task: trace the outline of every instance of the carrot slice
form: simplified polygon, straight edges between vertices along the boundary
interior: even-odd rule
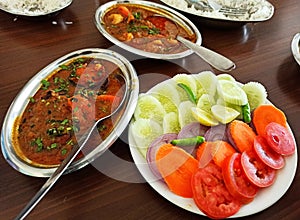
[[[228,142],[224,141],[215,141],[212,148],[213,162],[214,160],[215,164],[222,168],[223,166],[224,160],[228,157],[233,155],[236,151]]]
[[[275,122],[285,127],[287,127],[287,123],[285,114],[279,109],[272,105],[259,105],[253,112],[253,120],[252,118],[253,124],[258,135],[264,136],[265,138],[266,134],[266,129],[265,129],[268,124],[272,122]]]
[[[231,140],[233,145],[241,152],[243,152],[247,150],[252,150],[254,145],[254,140],[256,136],[256,135],[252,128],[246,123],[242,121],[238,120],[235,120],[231,122],[228,127],[229,131],[230,139]]]
[[[198,161],[192,156],[182,149],[171,144],[163,144],[158,150],[156,154],[156,164],[158,169],[165,181],[171,191],[176,194],[180,196],[188,198],[192,198],[193,194],[191,186],[191,179],[193,174],[197,171],[198,167]]]
[[[201,167],[205,166],[207,164],[212,160],[213,160],[215,164],[222,168],[224,160],[236,152],[232,145],[225,141],[216,141],[212,142],[205,142],[198,147],[196,154],[196,159],[199,160],[199,163]]]

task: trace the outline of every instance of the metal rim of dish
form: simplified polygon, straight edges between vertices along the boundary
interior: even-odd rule
[[[23,97],[31,97],[37,91],[40,86],[40,81],[52,73],[62,64],[79,57],[93,57],[107,60],[116,64],[121,70],[126,80],[128,90],[129,90],[125,103],[125,109],[114,129],[105,140],[93,150],[82,158],[72,163],[65,173],[69,173],[80,169],[90,163],[98,157],[115,142],[127,126],[133,114],[139,91],[139,81],[135,69],[127,59],[121,55],[113,51],[107,49],[89,48],[72,52],[56,60],[48,65],[40,71],[32,78],[27,83],[14,99],[10,106],[4,119],[1,134],[1,147],[2,153],[7,162],[16,170],[26,175],[38,177],[49,177],[54,172],[56,168],[43,168],[30,165],[17,156],[14,150],[12,142],[12,137],[13,125],[16,118],[18,116],[23,112],[28,102],[28,99]],[[100,146],[104,146],[105,146],[104,150],[98,150]]]
[[[102,5],[96,10],[94,20],[95,18],[95,24],[100,33],[106,38],[114,44],[128,51],[141,56],[150,58],[159,59],[164,59],[168,60],[182,58],[192,54],[194,52],[189,49],[183,52],[174,54],[161,54],[148,52],[134,48],[118,40],[112,36],[106,31],[105,26],[103,22],[103,18],[108,9],[112,7],[117,4],[141,5],[155,9],[158,9],[164,12],[166,16],[173,19],[191,31],[196,35],[196,44],[201,45],[202,41],[202,38],[200,33],[196,26],[187,18],[178,12],[166,6],[157,3],[146,1],[139,1],[141,0],[135,1],[132,0],[128,1],[121,1],[111,1],[106,3]]]
[[[300,33],[298,33],[294,35],[291,45],[292,55],[293,53],[294,58],[299,65],[300,65]]]
[[[269,16],[263,19],[236,19],[228,17],[227,18],[212,16],[196,14],[189,11],[176,6],[171,5],[169,4],[164,0],[160,0],[160,1],[169,6],[181,11],[192,15],[197,16],[200,18],[204,18],[213,20],[218,21],[230,22],[241,23],[259,22],[267,21],[267,20],[271,19],[274,14],[274,12],[275,10],[273,5],[269,2],[265,0],[263,0],[264,2],[268,4],[270,10],[269,12]]]
[[[73,0],[69,0],[66,4],[58,8],[54,9],[51,11],[35,13],[30,13],[23,11],[18,10],[16,9],[12,9],[8,8],[1,4],[0,5],[0,10],[2,10],[8,13],[19,16],[34,17],[44,16],[57,13],[58,12],[66,8],[72,4]]]

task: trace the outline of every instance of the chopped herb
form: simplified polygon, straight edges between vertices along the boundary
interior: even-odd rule
[[[159,34],[160,32],[161,31],[157,28],[152,28],[148,30],[148,33],[152,35]]]
[[[38,152],[42,151],[43,147],[42,139],[40,137],[36,139],[35,138],[34,143],[30,143],[37,146],[36,151]]]
[[[64,70],[68,70],[70,68],[68,66],[63,64],[64,65],[60,65],[59,67]]]
[[[56,148],[57,148],[58,144],[57,146],[57,143],[53,143],[48,147],[46,148],[49,150]]]
[[[61,154],[64,155],[67,153],[67,149],[63,148],[61,151]]]
[[[43,79],[41,82],[43,86],[42,88],[45,90],[49,88],[48,87],[50,86],[50,84],[47,80]]]
[[[74,145],[73,140],[71,139],[67,141],[66,144],[69,145]]]
[[[98,127],[98,131],[102,131],[106,129],[108,127],[106,125],[102,124]]]
[[[31,103],[35,103],[35,99],[32,97],[29,98],[29,99]]]
[[[69,121],[68,119],[64,119],[61,123],[62,125],[66,125]]]
[[[141,19],[141,12],[134,12],[131,14],[135,17],[134,18],[138,20]]]

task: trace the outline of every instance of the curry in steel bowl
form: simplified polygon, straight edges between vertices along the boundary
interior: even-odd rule
[[[14,146],[18,155],[22,158],[31,163],[40,166],[55,166],[61,163],[72,148],[77,142],[77,138],[83,135],[86,130],[91,126],[94,121],[109,114],[112,110],[113,106],[118,106],[120,100],[124,92],[122,86],[125,80],[120,76],[121,70],[114,64],[105,60],[87,57],[73,60],[69,63],[60,66],[58,71],[54,73],[47,78],[42,80],[40,89],[32,96],[23,114],[19,116],[15,122],[15,129],[13,137]],[[105,139],[109,134],[113,128],[113,124],[112,120],[104,120],[98,128],[101,139]],[[92,145],[96,146],[97,140],[94,138]]]
[[[92,162],[114,143],[127,126],[134,111],[139,89],[138,79],[135,69],[125,57],[111,50],[96,48],[88,48],[75,51],[61,57],[46,66],[29,80],[10,105],[4,120],[1,132],[1,147],[2,153],[7,162],[16,170],[27,175],[39,177],[47,177],[51,175],[73,147],[80,143],[82,138],[97,119],[108,115],[119,106],[117,113],[101,122],[90,137],[88,142],[77,158],[64,173],[69,173],[77,170]]]
[[[177,12],[165,6],[151,2],[143,1],[112,1],[101,6],[96,10],[95,19],[96,25],[100,32],[108,39],[115,44],[131,52],[147,57],[163,59],[174,59],[186,56],[192,53],[189,49],[176,39],[178,35],[192,42],[201,44],[201,35],[193,23]]]

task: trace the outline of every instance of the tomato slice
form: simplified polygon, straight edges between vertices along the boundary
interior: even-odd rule
[[[255,185],[259,187],[267,187],[271,185],[272,185],[275,180],[275,176],[276,174],[275,169],[271,168],[261,161],[261,160],[254,151],[244,151],[242,154],[241,159],[241,163],[244,171],[249,180]]]
[[[193,198],[196,204],[201,211],[211,218],[219,219],[226,218],[234,214],[239,211],[241,205],[240,201],[233,197],[228,191],[224,183],[222,175],[222,171],[220,167],[211,162],[207,166],[203,168],[199,168],[194,174],[192,178],[192,182]]]
[[[252,201],[256,195],[258,190],[258,187],[250,182],[243,169],[241,163],[241,154],[239,153],[234,153],[233,155],[226,158],[223,164],[222,172],[223,174],[225,184],[230,194],[236,198],[243,203],[248,203]]]
[[[262,136],[257,136],[254,141],[254,149],[259,158],[268,166],[274,169],[280,169],[285,166],[285,161],[282,155],[279,154],[272,149],[267,142]]]
[[[290,155],[294,153],[295,151],[295,145],[293,137],[291,133],[288,129],[277,123],[273,122],[270,122],[266,127],[266,139],[271,148],[278,153],[282,155]]]

